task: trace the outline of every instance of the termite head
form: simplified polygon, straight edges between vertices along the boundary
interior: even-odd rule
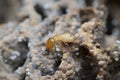
[[[55,43],[56,43],[54,39],[53,38],[49,38],[47,41],[46,48],[46,50],[51,50],[55,47]]]

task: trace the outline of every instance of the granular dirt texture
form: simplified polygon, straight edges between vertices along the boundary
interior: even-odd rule
[[[6,0],[5,4],[9,4],[10,8],[5,7],[6,11],[0,11],[0,18],[2,15],[2,19],[0,19],[0,80],[120,80],[120,44],[119,35],[120,31],[119,24],[120,19],[119,12],[119,2],[120,1],[116,0],[118,3],[116,3],[112,0],[32,0],[10,1]],[[48,49],[45,46],[49,44],[54,45]],[[5,16],[9,16],[8,19],[4,18]],[[4,0],[1,0],[0,2],[4,3]],[[47,44],[47,40],[51,40]],[[109,5],[113,3],[113,6]],[[10,9],[14,9],[11,11]],[[116,11],[114,15],[113,13]],[[66,36],[63,35],[66,34]]]

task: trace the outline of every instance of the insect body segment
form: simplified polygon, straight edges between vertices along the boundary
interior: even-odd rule
[[[56,35],[51,38],[50,37],[47,41],[46,49],[48,50],[52,50],[55,46],[55,44],[61,42],[66,43],[70,43],[74,41],[74,36],[73,35],[69,33],[65,33],[65,34]]]
[[[47,41],[46,48],[48,50],[50,50],[54,48],[55,44],[55,40],[53,38],[49,38]]]
[[[74,36],[73,35],[69,33],[64,33],[66,34],[62,34],[53,36],[53,38],[54,38],[56,42],[73,42],[74,40]]]

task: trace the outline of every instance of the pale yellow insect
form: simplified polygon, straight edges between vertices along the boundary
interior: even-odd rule
[[[46,48],[47,50],[51,50],[55,47],[56,43],[61,43],[59,42],[68,43],[72,43],[74,40],[74,36],[70,33],[66,33],[62,34],[56,35],[51,38],[50,37],[47,41]]]

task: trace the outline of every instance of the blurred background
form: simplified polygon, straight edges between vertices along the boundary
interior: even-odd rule
[[[31,4],[31,6],[34,6],[35,10],[36,8],[38,12],[43,13],[38,10],[40,7],[40,5],[43,9],[43,10],[45,10],[44,7],[45,9],[46,5],[43,5],[47,3],[47,5],[50,4],[53,2],[61,1],[59,0],[35,0],[31,1],[33,0],[0,0],[0,24],[1,24],[11,21],[19,20],[18,17],[18,16],[22,16],[18,14],[21,12],[21,9],[23,6]],[[80,7],[91,6],[97,7],[102,4],[103,5],[105,5],[108,11],[107,22],[107,34],[110,35],[111,35],[114,29],[115,28],[119,26],[120,26],[120,1],[118,0],[82,0],[84,1],[80,0],[76,0],[81,4],[79,5],[75,5],[75,7],[78,6]],[[75,0],[71,0],[71,2],[73,1]],[[68,0],[64,1],[67,2],[67,1]],[[39,5],[36,4],[41,4]],[[32,3],[33,2],[35,3]]]

